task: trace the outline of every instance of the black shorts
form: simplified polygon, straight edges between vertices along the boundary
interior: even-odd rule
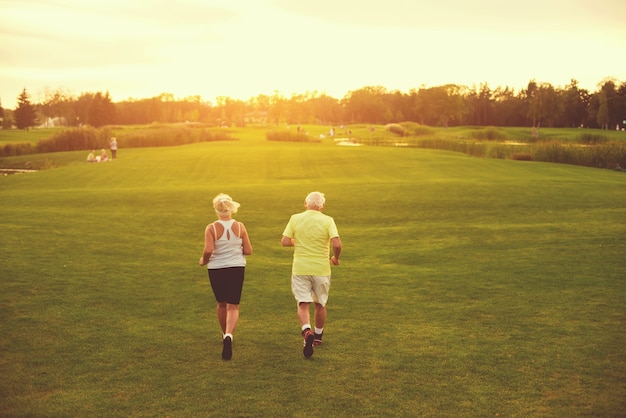
[[[241,297],[244,279],[245,267],[227,267],[229,268],[213,269],[208,269],[208,274],[211,286],[217,302],[225,302],[231,304],[240,304]]]

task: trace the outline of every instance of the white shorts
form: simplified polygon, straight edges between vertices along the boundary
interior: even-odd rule
[[[332,277],[328,276],[293,275],[292,275],[292,291],[294,296],[298,303],[304,302],[309,303],[313,302],[325,306],[328,300],[329,291]]]

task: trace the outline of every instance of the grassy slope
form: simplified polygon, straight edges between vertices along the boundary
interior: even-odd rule
[[[82,153],[75,154],[80,163],[44,172],[0,178],[2,275],[1,313],[0,415],[75,415],[197,416],[224,413],[237,416],[372,415],[428,415],[439,416],[616,415],[624,413],[626,321],[624,272],[626,193],[623,173],[566,166],[482,159],[429,150],[268,143],[245,131],[240,142],[205,144],[163,149],[120,150],[118,161],[96,165],[84,165]],[[301,210],[304,195],[315,188],[328,194],[327,212],[336,218],[345,247],[342,265],[334,271],[325,347],[318,349],[312,361],[302,360],[295,309],[289,287],[290,251],[279,246],[280,234],[290,214]],[[255,253],[250,257],[233,361],[224,364],[219,357],[219,333],[205,270],[197,266],[204,226],[214,217],[209,202],[218,192],[228,192],[243,205],[237,217],[250,229]]]

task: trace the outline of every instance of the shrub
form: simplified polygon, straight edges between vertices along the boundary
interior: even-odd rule
[[[173,126],[153,124],[146,128],[139,129],[117,135],[120,146],[128,148],[173,146],[201,142],[232,140],[228,132],[223,130],[211,130],[205,127],[191,126],[184,125],[180,126]],[[64,129],[51,137],[39,141],[35,147],[29,147],[29,144],[10,144],[0,150],[0,156],[8,156],[41,153],[86,150],[108,149],[110,139],[113,135],[110,127],[97,129],[89,126],[84,127]]]
[[[471,141],[468,142],[464,142],[460,143],[465,147],[465,153],[472,156],[477,157],[485,157],[487,154],[487,145]]]
[[[442,139],[419,139],[418,142],[418,146],[423,148],[434,149],[438,149],[445,150],[463,152],[458,149],[451,149],[450,145],[450,141]]]
[[[33,146],[29,143],[20,143],[18,144],[7,144],[0,148],[0,157],[10,157],[31,154],[35,152]]]
[[[399,124],[386,124],[385,129],[393,133],[402,136],[406,135],[405,134],[405,129]]]
[[[473,141],[461,141],[441,139],[420,139],[417,143],[418,147],[433,149],[439,149],[449,151],[464,153],[468,155],[479,157],[484,157],[486,154],[486,146],[483,144],[477,143]]]
[[[397,142],[395,139],[391,139],[383,136],[374,135],[368,138],[366,137],[352,139],[356,143],[373,146],[393,146]]]
[[[500,144],[496,143],[497,144],[489,144],[486,149],[486,154],[484,155],[488,158],[505,159],[509,155],[510,151],[510,147],[504,144]]]
[[[609,142],[605,144],[601,144],[584,148],[590,159],[590,166],[600,168],[604,168],[613,169],[626,167],[626,143],[621,141],[617,142]]]
[[[165,125],[153,124],[148,128],[125,134],[118,136],[118,142],[121,142],[121,146],[129,148],[175,146],[201,142],[207,142],[233,140],[228,131],[221,129],[212,130],[203,126],[185,125],[171,126]]]
[[[470,134],[470,138],[478,140],[502,140],[506,139],[506,135],[501,131],[494,127],[486,127],[486,128],[473,131]]]
[[[513,153],[510,157],[510,159],[514,160],[523,161],[531,161],[533,160],[532,155],[531,153],[525,152],[519,152],[517,153]]]
[[[539,143],[533,146],[532,151],[534,160],[547,162],[578,165],[599,168],[605,168],[612,169],[626,166],[626,143],[622,142],[610,142],[603,144],[582,146],[578,145],[563,144],[556,142],[547,142],[545,143]]]
[[[430,127],[426,126],[413,122],[403,122],[401,125],[408,136],[418,136],[435,135],[435,130]]]
[[[532,148],[532,152],[534,160],[539,161],[568,164],[575,164],[574,161],[581,161],[577,154],[578,154],[578,150],[571,146],[565,146],[558,142],[551,141],[547,142],[537,142]]]
[[[54,134],[51,138],[40,140],[36,147],[36,153],[60,152],[82,150],[108,148],[109,140],[111,136],[109,129],[98,129],[88,126],[84,127],[66,129]]]
[[[584,144],[594,144],[605,143],[609,140],[608,139],[605,135],[601,134],[587,133],[582,133],[584,134],[579,135],[578,140],[579,143]]]

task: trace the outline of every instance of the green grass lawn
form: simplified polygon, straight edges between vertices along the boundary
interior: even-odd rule
[[[11,144],[22,143],[31,143],[32,145],[36,145],[38,141],[48,138],[56,133],[61,131],[63,128],[55,127],[57,128],[32,128],[27,131],[26,130],[12,129],[8,130],[4,129],[0,129],[0,146],[11,143]]]
[[[626,257],[626,176],[622,172],[561,165],[476,158],[436,150],[334,146],[329,141],[319,144],[271,143],[247,130],[239,133],[240,141],[205,143],[170,148],[120,149],[116,162],[85,164],[83,152],[40,157],[74,162],[55,169],[0,178],[0,250],[2,257],[0,304],[0,416],[297,416],[622,416],[626,414]],[[313,189],[327,193],[327,213],[336,219],[344,246],[342,265],[334,269],[324,344],[309,361],[303,359],[295,304],[290,289],[291,249],[280,247],[280,235],[290,215],[303,209],[303,198]],[[204,226],[215,218],[210,201],[221,191],[243,204],[236,217],[247,225],[255,252],[249,257],[239,325],[235,334],[233,360],[222,362],[220,333],[206,270],[196,265],[202,250]]]

